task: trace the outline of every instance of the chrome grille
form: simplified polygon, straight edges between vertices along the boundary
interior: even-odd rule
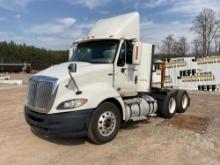
[[[34,76],[36,77],[32,77],[29,82],[29,88],[27,102],[27,106],[33,110],[36,111],[45,113],[49,111],[50,110],[54,100],[58,86],[58,80],[55,78],[48,77],[44,76]]]

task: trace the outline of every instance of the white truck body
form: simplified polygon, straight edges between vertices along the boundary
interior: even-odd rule
[[[152,81],[152,62],[154,46],[153,45],[140,42],[140,18],[137,12],[127,14],[101,20],[96,23],[87,36],[80,39],[75,42],[70,50],[70,61],[59,65],[53,66],[38,73],[30,79],[28,96],[25,108],[25,116],[27,121],[33,128],[43,130],[50,134],[56,134],[58,133],[63,135],[70,134],[78,135],[87,134],[92,141],[96,143],[104,143],[113,139],[116,135],[121,123],[129,121],[134,121],[146,119],[157,112],[159,106],[162,110],[163,117],[171,117],[175,114],[178,105],[176,99],[177,91],[174,92],[160,91],[153,92],[151,87]],[[187,97],[185,104],[184,111],[188,106],[189,101],[187,93],[181,93]]]
[[[10,76],[7,76],[0,74],[0,80],[9,80],[10,78]]]
[[[110,38],[119,39],[125,38],[123,39],[135,39],[138,41],[140,41],[140,23],[139,14],[136,12],[132,12],[134,13],[131,13],[123,15],[105,19],[102,19],[98,21],[97,22],[91,30],[88,35],[88,37],[94,37],[97,39],[106,39]]]

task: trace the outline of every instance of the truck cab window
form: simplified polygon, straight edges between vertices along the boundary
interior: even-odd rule
[[[93,41],[83,42],[78,44],[76,49],[71,59],[71,61],[78,62],[98,63],[106,64],[110,64],[114,62],[114,60],[118,47],[119,41],[117,40],[96,40],[98,41]]]
[[[118,66],[124,66],[125,64],[125,51],[126,51],[125,47],[125,43],[123,43],[121,47],[120,53],[119,56],[117,63]]]

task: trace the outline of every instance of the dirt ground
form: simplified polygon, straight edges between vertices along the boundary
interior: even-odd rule
[[[9,74],[10,78],[14,80],[22,80],[23,84],[26,85],[27,84],[29,79],[32,75],[32,74],[17,73],[15,74]]]
[[[99,165],[108,164],[125,164],[127,165],[140,164],[159,165],[157,164],[170,165],[220,165],[220,93],[189,92],[192,100],[191,106],[185,114],[177,114],[172,120],[167,120],[157,117],[149,119],[151,120],[135,123],[131,123],[120,130],[118,136],[110,143],[102,145],[95,145],[88,142],[86,138],[74,139],[58,139],[45,137],[33,134],[24,119],[23,108],[25,102],[27,86],[9,88],[0,88],[0,165],[10,164],[23,165],[29,164],[36,165],[44,165],[95,164]]]

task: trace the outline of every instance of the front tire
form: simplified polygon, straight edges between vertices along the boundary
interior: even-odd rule
[[[91,119],[88,130],[88,136],[89,138],[93,143],[100,144],[106,143],[114,139],[117,134],[121,124],[121,115],[119,109],[114,103],[109,102],[105,102],[98,106],[98,107],[94,112]]]

